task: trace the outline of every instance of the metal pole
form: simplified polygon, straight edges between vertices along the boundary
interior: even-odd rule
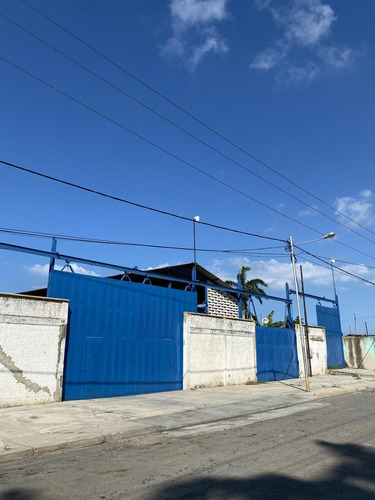
[[[355,330],[355,335],[357,335],[357,322],[356,315],[354,312],[354,316]]]
[[[306,351],[303,332],[300,307],[298,285],[297,276],[295,263],[296,259],[294,252],[293,242],[292,240],[292,236],[290,236],[289,241],[289,248],[290,252],[293,271],[294,280],[297,306],[300,332],[301,343],[301,347],[303,355],[304,369],[306,392],[310,392],[310,387],[307,366],[307,360]]]
[[[368,328],[366,320],[365,323],[366,334],[368,337]]]
[[[47,291],[50,287],[51,277],[51,273],[54,269],[55,263],[55,259],[53,256],[50,260],[50,262],[48,274]],[[57,240],[56,238],[52,238],[51,251],[53,253],[55,253],[57,248]]]
[[[196,222],[194,217],[193,226],[193,232],[194,248],[194,267],[196,267],[196,233],[195,228]]]
[[[197,279],[197,271],[196,252],[196,222],[199,221],[199,216],[195,216],[193,219],[193,235],[194,255],[194,262],[192,272],[192,279],[194,283]],[[192,289],[195,293],[197,287],[193,283]]]
[[[331,259],[330,261],[331,265],[332,275],[334,291],[335,298],[337,294],[336,291],[336,286],[335,282],[334,271],[333,264],[335,263],[335,259]]]
[[[302,265],[300,265],[301,285],[303,301],[304,310],[305,328],[305,338],[307,354],[308,361],[309,375],[310,376],[312,376],[311,355],[309,339],[308,332],[308,327],[307,312],[305,296],[304,287],[303,272]]]
[[[196,222],[199,222],[199,216],[194,216],[193,221],[193,233],[194,251],[194,266],[196,269]]]
[[[238,296],[238,317],[241,319],[243,317],[242,304],[243,299],[241,293],[239,293]],[[239,277],[237,277],[237,285],[238,289],[242,289],[242,286],[241,281]]]
[[[52,238],[51,251],[53,253],[57,252],[56,251],[57,245],[57,240],[56,238]],[[54,268],[55,262],[55,258],[51,258],[50,260],[49,271],[49,275],[51,272]]]

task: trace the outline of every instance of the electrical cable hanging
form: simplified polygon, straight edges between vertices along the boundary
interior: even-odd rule
[[[144,209],[157,213],[190,222],[194,220],[191,218],[145,205],[99,191],[86,187],[45,174],[1,160],[0,159],[0,164],[6,165],[19,170],[66,185],[107,198]],[[200,220],[195,222],[205,227],[210,227],[248,236],[286,243],[288,242],[282,239],[258,234],[227,227],[211,223],[205,222]]]
[[[324,237],[324,233],[315,229],[308,225],[260,201],[229,184],[212,175],[164,148],[125,126],[70,95],[7,59],[0,55],[0,59],[36,80],[78,104],[94,113],[143,141],[202,174],[224,186],[266,208],[320,235]],[[120,201],[124,201],[119,198],[86,188],[82,186],[78,186],[73,183],[50,176],[1,160],[0,163],[36,175],[97,194]],[[373,256],[344,243],[340,241],[334,240],[335,242],[371,258],[375,260]],[[131,203],[134,205],[142,206],[140,204]],[[154,209],[153,210],[161,213],[162,211]],[[191,221],[190,217],[184,219]],[[283,241],[285,240],[275,239],[277,241]]]
[[[89,68],[68,55],[34,33],[0,12],[1,17],[33,37],[51,49],[64,57],[79,67],[135,102],[179,130],[238,167],[294,200],[335,223],[352,232],[363,239],[375,244],[375,241],[365,236],[339,221],[328,215],[284,189],[248,168],[248,167],[209,144],[157,111],[152,108],[111,82]]]
[[[337,262],[341,263],[355,266],[364,267],[371,269],[375,269],[375,266],[368,265],[363,263],[357,263],[339,259],[335,258],[335,262]],[[331,263],[329,261],[333,259],[331,257],[319,256],[321,255],[317,256],[328,261],[327,264]]]
[[[325,234],[309,226],[260,201],[237,188],[223,181],[193,164],[187,161],[134,131],[113,119],[98,111],[94,108],[86,104],[33,74],[0,55],[0,59],[36,80],[71,100],[129,133],[148,144],[163,152],[169,156],[179,161],[189,167],[199,172],[207,177],[241,195],[270,210],[322,236]],[[27,172],[36,174],[46,178],[51,178],[51,177],[22,167],[18,167],[5,161],[0,162]],[[72,185],[73,184],[59,180],[59,182]],[[56,178],[52,180],[57,180]]]
[[[25,0],[20,0],[21,2],[66,33],[108,62],[123,72],[149,90],[174,107],[226,142],[278,176],[326,206],[335,212],[358,226],[375,235],[375,232],[331,205],[290,179],[286,176],[231,140],[215,129],[160,92],[130,71],[107,56],[54,20]]]
[[[112,245],[144,247],[152,248],[176,250],[189,251],[193,251],[193,247],[183,247],[164,245],[150,244],[131,242],[117,241],[68,235],[59,234],[8,228],[0,228],[0,232],[14,235],[50,239],[55,238],[61,240],[82,242],[85,243],[92,243]],[[223,253],[243,255],[265,255],[280,256],[285,254],[273,253],[258,253],[262,250],[267,250],[284,248],[284,245],[280,246],[267,247],[251,249],[214,249],[198,248],[195,250],[202,252],[206,252]]]
[[[329,270],[330,266],[340,272],[369,284],[375,285],[375,282],[366,279],[353,273],[352,273],[332,264],[330,264],[326,263],[323,259],[317,256],[294,244],[294,246],[304,253],[309,255],[314,258],[324,263],[327,266],[321,266],[324,267],[328,266]]]

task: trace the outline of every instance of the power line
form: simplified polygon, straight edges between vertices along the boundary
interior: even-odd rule
[[[61,90],[21,67],[0,55],[0,59],[36,80],[85,108],[143,141],[202,174],[235,192],[276,213],[324,237],[323,233],[300,221],[256,199],[242,191],[212,175],[164,148],[102,113],[72,96]],[[4,164],[32,174],[75,187],[120,201],[124,201],[119,198],[76,185],[73,183],[56,178],[22,167],[1,160],[0,162]],[[336,242],[344,246],[369,257],[375,260],[375,257],[360,250],[344,243],[336,240]],[[257,235],[257,236],[278,241],[285,241],[280,239]],[[251,234],[237,230],[236,232],[251,235]],[[153,209],[154,211],[162,213],[160,210]],[[193,221],[189,217],[184,220]],[[166,214],[171,215],[170,213],[164,212]],[[212,228],[215,225],[210,224]]]
[[[53,24],[108,62],[123,72],[146,88],[195,121],[229,144],[237,149],[261,165],[299,189],[343,217],[369,232],[375,235],[375,232],[358,222],[312,193],[287,177],[251,153],[234,142],[212,127],[160,92],[130,71],[107,56],[54,20],[25,0],[19,0],[23,3]],[[309,207],[314,210],[314,207]]]
[[[0,228],[0,232],[20,236],[44,238],[49,239],[54,238],[62,240],[101,244],[125,246],[145,247],[150,248],[164,249],[188,251],[193,251],[193,247],[183,247],[163,245],[150,244],[130,242],[118,241],[101,239],[59,234],[8,228]],[[258,253],[251,253],[254,252],[258,252],[264,250],[284,248],[284,246],[274,246],[272,247],[268,247],[249,249],[217,249],[197,248],[196,250],[200,252],[226,253],[231,254],[258,255]],[[260,255],[284,256],[284,254],[272,253],[261,253]]]
[[[355,274],[345,270],[335,265],[326,263],[323,259],[305,250],[297,245],[293,245],[297,248],[304,253],[309,255],[314,258],[324,263],[326,265],[321,267],[326,267],[328,270],[331,266],[335,269],[340,272],[367,283],[374,285],[375,285],[375,282],[373,282]]]
[[[71,100],[129,133],[148,144],[163,152],[169,156],[179,161],[189,167],[201,173],[207,177],[239,194],[272,211],[322,236],[325,234],[323,233],[272,207],[258,200],[244,192],[225,182],[175,154],[162,147],[113,119],[107,116],[72,96],[61,90],[7,59],[0,55],[0,59],[36,80]],[[18,167],[21,170],[27,171],[30,173],[36,173],[30,170]],[[44,177],[49,178],[51,177],[43,175]]]
[[[304,261],[307,262],[312,263],[310,264],[316,265],[325,269],[330,270],[329,264],[323,265],[306,258],[307,257],[304,257]],[[375,283],[374,283],[354,274],[350,276],[352,277],[359,280],[368,282],[370,284],[374,284],[375,286]],[[337,267],[335,267],[336,270],[344,274],[348,274],[349,273],[345,270],[341,268]]]
[[[350,265],[357,266],[365,267],[371,269],[375,269],[375,266],[373,266],[361,263],[357,263],[339,259],[330,257],[319,256],[320,258],[325,259],[328,261],[333,260],[336,262],[342,263]],[[328,265],[328,262],[327,263]]]
[[[25,172],[72,187],[123,203],[133,206],[151,211],[189,222],[193,222],[193,219],[184,216],[145,205],[99,191],[80,185],[38,172],[24,167],[1,160],[0,163]],[[248,232],[215,224],[202,221],[196,221],[196,223],[207,227],[210,227],[248,236],[286,243],[288,243],[282,239]]]
[[[111,82],[89,68],[68,55],[34,33],[0,12],[1,17],[39,41],[51,49],[64,57],[79,67],[135,102],[179,130],[222,157],[244,170],[251,175],[257,178],[291,198],[337,224],[352,232],[358,236],[374,244],[375,241],[365,236],[323,212],[317,208],[311,205],[289,192],[283,189],[279,186],[253,171],[243,164],[224,153],[190,132],[165,116],[152,108]]]

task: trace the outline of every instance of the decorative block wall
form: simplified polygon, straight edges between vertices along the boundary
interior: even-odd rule
[[[237,299],[227,292],[219,290],[209,288],[207,289],[208,305],[208,314],[213,315],[222,316],[230,318],[238,318],[238,303]]]

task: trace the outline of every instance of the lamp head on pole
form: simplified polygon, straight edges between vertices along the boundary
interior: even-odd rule
[[[330,239],[335,237],[335,233],[333,232],[331,232],[327,234],[322,238],[325,239]]]
[[[323,240],[327,239],[331,239],[335,237],[335,233],[333,232],[331,232],[319,238],[311,240],[298,243],[296,244],[299,245],[305,244],[312,243]]]
[[[195,222],[199,222],[200,218],[199,216],[194,216],[193,221]]]

